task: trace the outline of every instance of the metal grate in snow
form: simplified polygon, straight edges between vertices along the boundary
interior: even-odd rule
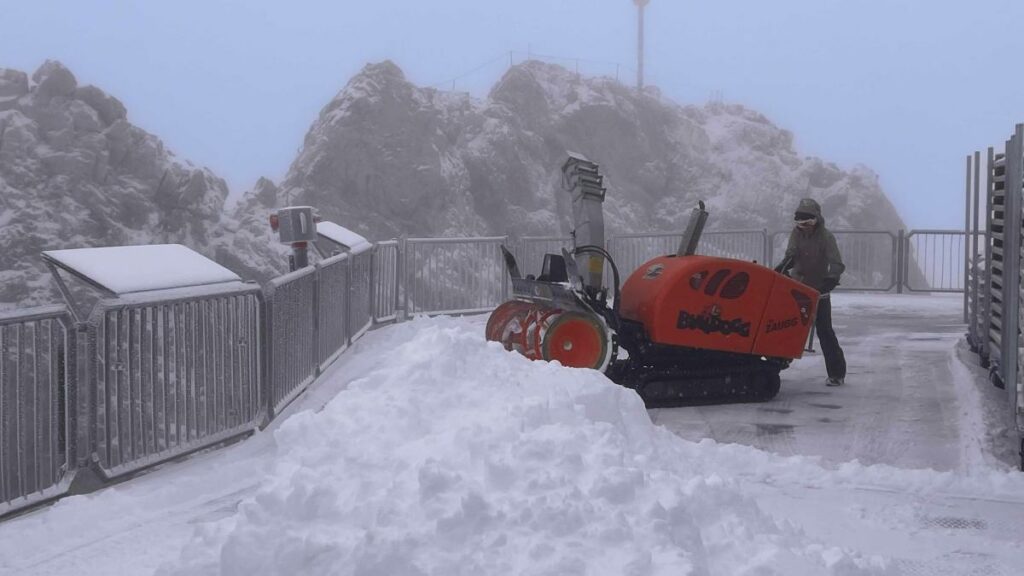
[[[958,552],[953,552],[936,559],[925,561],[900,559],[893,562],[898,574],[906,576],[1011,576],[1012,573],[992,561],[988,555]]]
[[[950,516],[940,516],[936,517],[926,517],[922,519],[922,525],[926,528],[938,528],[960,530],[986,530],[988,526],[987,522],[983,520]]]

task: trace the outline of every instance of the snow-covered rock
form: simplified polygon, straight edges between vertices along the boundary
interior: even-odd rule
[[[861,166],[850,170],[796,153],[792,135],[754,111],[735,105],[680,106],[664,99],[653,89],[642,94],[609,78],[584,78],[557,66],[530,61],[511,68],[483,100],[413,85],[392,62],[367,65],[325,106],[309,130],[300,153],[280,184],[262,178],[233,209],[225,212],[226,183],[211,171],[175,157],[158,138],[129,123],[124,104],[94,86],[79,86],[73,74],[58,62],[49,61],[32,75],[0,68],[0,308],[59,300],[38,256],[43,249],[178,242],[205,254],[248,279],[263,280],[281,271],[286,260],[267,223],[269,214],[281,205],[313,205],[321,215],[374,241],[398,236],[539,235],[566,234],[570,228],[569,197],[561,188],[559,167],[569,149],[600,162],[609,190],[605,219],[610,233],[680,231],[697,200],[705,200],[712,212],[711,229],[788,229],[799,197],[818,198],[832,228],[891,230],[905,227],[871,171]],[[874,268],[888,270],[890,264],[880,261]]]
[[[268,255],[252,256],[261,248],[248,246],[236,254],[220,222],[228,189],[224,181],[206,168],[197,168],[166,149],[160,139],[129,123],[123,103],[93,86],[79,86],[72,72],[58,62],[48,61],[32,74],[32,84],[24,72],[0,68],[0,285],[0,308],[59,301],[39,256],[43,250],[104,246],[181,243],[216,259],[249,277],[274,262]]]

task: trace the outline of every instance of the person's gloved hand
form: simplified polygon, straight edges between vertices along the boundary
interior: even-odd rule
[[[839,285],[838,279],[834,278],[825,278],[822,283],[820,291],[821,294],[826,294],[831,292],[835,287]]]

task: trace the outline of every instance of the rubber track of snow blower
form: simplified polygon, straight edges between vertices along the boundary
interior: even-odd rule
[[[613,381],[637,391],[648,408],[686,406],[727,403],[760,402],[772,399],[779,391],[781,366],[776,366],[769,362],[759,361],[748,364],[694,368],[681,365],[655,366],[638,365],[627,360],[608,372]]]

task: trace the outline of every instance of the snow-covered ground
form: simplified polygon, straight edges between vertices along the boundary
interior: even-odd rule
[[[0,524],[0,574],[145,574],[546,575],[775,574],[1024,574],[1024,474],[1012,471],[1004,413],[973,358],[962,350],[958,297],[837,294],[836,325],[851,367],[847,387],[826,389],[821,357],[811,354],[784,373],[782,392],[772,403],[646,411],[635,396],[596,373],[526,360],[482,339],[483,318],[420,319],[369,333],[273,426],[239,444],[177,463],[91,495],[67,498],[50,507]]]

